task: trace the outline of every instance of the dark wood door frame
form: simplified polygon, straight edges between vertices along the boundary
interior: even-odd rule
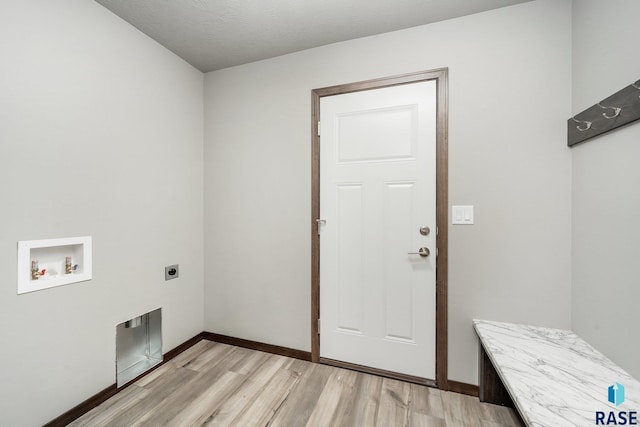
[[[312,254],[311,301],[311,353],[313,362],[326,362],[320,358],[320,339],[318,327],[318,321],[320,314],[320,243],[316,219],[320,219],[320,139],[318,135],[318,123],[320,119],[320,97],[328,96],[432,80],[436,80],[437,108],[436,165],[436,221],[437,229],[436,244],[438,250],[436,264],[436,373],[435,384],[431,381],[416,381],[439,387],[444,390],[448,389],[447,363],[448,359],[448,297],[447,293],[448,235],[448,68],[432,70],[316,89],[312,90],[312,202],[311,229]],[[374,374],[376,369],[370,369]]]

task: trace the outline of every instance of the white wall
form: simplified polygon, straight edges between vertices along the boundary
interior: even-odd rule
[[[640,342],[637,329],[640,322],[640,312],[636,304],[640,299],[640,226],[637,222],[640,209],[640,169],[637,164],[640,157],[640,124],[636,123],[585,142],[572,148],[573,164],[573,271],[572,322],[575,331],[635,377],[640,379]],[[581,0],[573,2],[573,109],[572,114],[576,114],[640,79],[640,57],[632,44],[640,38],[640,27],[636,19],[640,14],[640,3],[633,0],[617,0],[613,2],[603,2],[595,0]]]
[[[450,204],[475,204],[476,226],[450,226],[449,257],[449,378],[477,385],[477,342],[471,321],[473,317],[565,328],[570,327],[571,155],[566,145],[566,120],[570,112],[571,62],[571,2],[564,0],[540,0],[520,5],[397,32],[340,43],[206,74],[205,83],[205,330],[310,351],[310,216],[311,184],[310,91],[315,88],[385,76],[444,67],[450,70]]]
[[[202,309],[202,151],[203,75],[91,0],[23,0],[0,2],[0,228],[0,385],[0,424],[8,426],[33,426],[45,423],[115,382],[115,324],[157,307],[163,307],[164,348],[165,352],[203,330]],[[17,241],[24,240],[93,235],[93,281],[17,296]],[[164,265],[181,264],[181,278],[164,283]]]

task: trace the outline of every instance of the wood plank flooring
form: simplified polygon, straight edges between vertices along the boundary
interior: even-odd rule
[[[343,369],[203,340],[72,423],[71,426],[271,426],[276,427],[323,426],[405,426],[518,427],[523,425],[517,414],[511,409],[479,402],[477,398]]]

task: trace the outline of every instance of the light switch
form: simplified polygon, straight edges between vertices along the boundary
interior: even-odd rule
[[[453,205],[452,208],[452,224],[459,224],[470,225],[474,224],[474,206],[470,205]]]

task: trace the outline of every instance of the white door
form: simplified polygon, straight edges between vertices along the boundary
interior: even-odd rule
[[[320,223],[320,357],[431,379],[435,378],[435,342],[436,191],[436,81],[426,81],[397,86],[324,97],[320,100],[320,218],[325,221]],[[416,253],[425,247],[431,252],[426,258]],[[431,230],[425,235],[420,230],[423,226]]]

